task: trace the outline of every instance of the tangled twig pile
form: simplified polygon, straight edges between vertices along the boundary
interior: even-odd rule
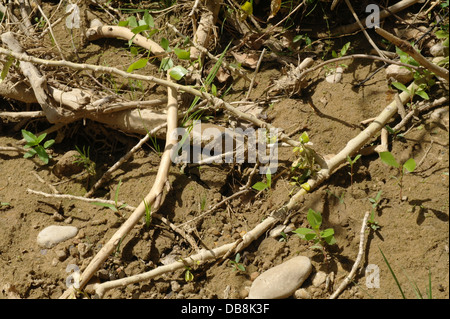
[[[0,5],[2,15],[0,59],[3,69],[0,85],[0,96],[21,105],[28,104],[39,105],[40,109],[35,111],[0,112],[0,118],[14,120],[40,118],[53,125],[47,132],[53,132],[73,122],[88,119],[128,133],[139,134],[145,136],[114,165],[110,167],[101,179],[86,193],[85,198],[92,197],[100,186],[106,183],[113,172],[128,159],[154,134],[165,139],[165,147],[154,184],[137,207],[127,207],[134,211],[85,268],[80,279],[79,286],[82,290],[120,242],[143,217],[147,207],[151,205],[153,216],[171,224],[168,220],[158,214],[165,187],[169,193],[168,177],[172,154],[178,141],[172,133],[179,126],[179,119],[185,110],[180,93],[188,94],[203,101],[203,108],[208,111],[223,111],[235,118],[260,128],[278,129],[258,116],[244,112],[241,107],[226,101],[204,84],[202,67],[208,65],[207,61],[219,64],[222,73],[249,80],[251,91],[259,64],[270,56],[265,53],[265,46],[275,52],[280,43],[275,37],[277,30],[276,25],[264,29],[251,12],[243,11],[235,1],[180,1],[178,9],[188,12],[192,20],[184,23],[193,25],[195,32],[188,35],[190,58],[188,69],[189,75],[181,81],[176,82],[170,75],[171,68],[167,68],[167,79],[125,71],[116,68],[86,63],[77,58],[76,50],[69,55],[58,45],[58,37],[53,36],[54,46],[53,51],[44,52],[27,48],[30,43],[40,43],[44,33],[52,33],[62,20],[53,21],[46,16],[39,1],[21,1],[19,7]],[[277,223],[288,219],[290,212],[299,208],[303,197],[323,183],[346,162],[347,158],[362,151],[411,98],[411,93],[418,90],[420,83],[412,83],[401,93],[359,134],[349,141],[345,147],[335,155],[318,154],[311,148],[285,134],[282,130],[278,130],[277,143],[294,147],[304,147],[313,156],[316,167],[304,186],[283,205],[273,209],[269,216],[252,230],[247,232],[241,239],[211,250],[200,250],[192,244],[197,249],[196,253],[177,262],[134,276],[99,284],[95,288],[95,292],[100,298],[110,289],[149,279],[199,261],[215,259],[239,252]],[[391,41],[400,41],[396,45],[413,57],[421,65],[409,65],[386,56],[375,46],[378,56],[357,54],[335,58],[312,66],[314,60],[306,57],[283,78],[276,82],[275,93],[298,94],[308,83],[308,75],[328,64],[335,63],[345,60],[364,59],[378,60],[388,64],[406,66],[420,73],[427,70],[444,83],[449,81],[448,70],[430,62],[404,42],[378,26],[376,32]],[[161,97],[150,100],[126,100],[118,94],[112,94],[100,86],[87,88],[75,80],[77,87],[55,80],[54,75],[57,71],[77,77],[82,73],[95,75],[108,74],[117,76],[127,80],[137,80],[157,85],[167,90],[167,97]],[[79,37],[86,41],[96,41],[103,38],[123,39],[146,50],[148,58],[161,63],[170,55],[170,50],[127,26],[120,26],[111,19],[108,24],[99,22],[90,11],[83,12]],[[225,5],[236,10],[226,10],[227,26],[244,38],[229,51],[235,51],[246,44],[262,50],[253,77],[241,68],[211,54],[214,50],[220,8]],[[81,8],[94,8],[107,17],[118,14],[114,8],[99,1],[77,1]],[[418,2],[403,0],[381,12],[380,19],[396,13]],[[335,34],[341,36],[365,28],[358,20],[356,23],[336,30]],[[166,32],[180,42],[183,36],[183,29],[164,22]],[[33,23],[35,17],[42,17],[45,27],[42,31]],[[62,298],[74,297],[77,290],[70,288],[63,294]],[[24,151],[20,146],[12,147],[0,147],[0,151]],[[274,5],[271,9],[269,20],[277,16],[279,8]],[[306,6],[306,1],[301,1],[291,14]],[[193,242],[182,230],[173,225],[173,229],[180,232],[188,241]],[[383,147],[370,149],[376,151],[385,150],[386,141],[381,140]],[[156,106],[166,104],[165,111],[157,110]],[[338,2],[333,0],[332,9],[339,8]],[[240,63],[248,63],[251,59],[247,56]],[[153,12],[163,16],[168,10]],[[251,190],[248,182],[243,191]],[[354,14],[349,0],[345,2]],[[150,29],[141,25],[143,32]],[[189,26],[183,25],[185,31],[189,30]],[[237,101],[242,106],[247,101]],[[59,195],[40,193],[45,196]],[[64,19],[73,12],[68,11]]]

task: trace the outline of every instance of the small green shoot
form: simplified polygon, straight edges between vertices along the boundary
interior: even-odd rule
[[[353,178],[354,174],[353,169],[355,163],[361,156],[361,154],[357,154],[353,159],[351,157],[347,155],[347,162],[348,162],[350,166],[350,170],[349,174],[351,178],[351,187],[353,183]]]
[[[370,213],[370,218],[367,222],[368,226],[373,230],[376,231],[381,227],[375,219],[375,213],[380,202],[382,191],[380,190],[375,197],[376,198],[369,198],[370,203],[371,201],[372,206],[371,215]]]
[[[24,139],[27,141],[27,144],[23,147],[31,149],[28,152],[24,154],[24,158],[30,158],[37,154],[39,158],[44,164],[48,164],[51,155],[47,153],[46,149],[50,147],[54,144],[55,140],[51,139],[46,141],[43,145],[39,144],[46,138],[47,134],[45,132],[37,137],[32,133],[23,129],[21,131]]]
[[[392,276],[395,281],[398,288],[401,294],[403,299],[407,299],[405,294],[399,281],[396,275],[380,247],[378,247],[381,254]],[[410,283],[418,299],[423,299],[423,296],[420,290],[415,282],[411,281],[407,275],[405,273],[405,275]],[[432,299],[431,278],[431,273],[429,270],[428,275],[428,286],[426,289],[428,299]]]
[[[270,189],[271,187],[272,179],[270,170],[268,170],[266,174],[266,182],[258,182],[253,185],[252,188],[258,191],[262,191],[266,189]]]
[[[150,205],[143,199],[144,204],[145,208],[145,225],[148,230],[150,227],[151,222],[152,218],[152,210],[151,205]]]
[[[245,272],[246,270],[245,266],[241,263],[240,262],[241,257],[239,253],[237,253],[234,260],[230,260],[229,262],[231,265],[233,271],[238,271]]]
[[[119,211],[123,208],[127,206],[127,204],[125,203],[119,206],[118,197],[120,188],[122,181],[120,180],[115,191],[114,204],[108,203],[97,202],[93,202],[94,205],[103,206],[109,208],[114,212],[120,215],[121,215]]]
[[[200,199],[200,207],[201,211],[204,211],[206,207],[207,197],[205,194],[203,194]]]
[[[76,160],[73,162],[83,167],[90,176],[94,176],[96,173],[96,166],[95,162],[90,159],[90,149],[89,145],[86,151],[85,146],[83,146],[83,150],[81,150],[78,146],[74,146],[79,154],[76,155]]]
[[[394,157],[391,152],[387,151],[385,152],[380,152],[380,159],[386,164],[395,168],[397,168],[400,175],[400,177],[394,177],[397,181],[398,184],[400,188],[400,199],[402,198],[403,182],[403,178],[407,171],[408,172],[412,172],[414,171],[416,167],[416,163],[414,159],[412,158],[408,159],[401,167],[400,165]]]
[[[309,241],[313,241],[314,245],[310,248],[315,249],[321,249],[326,258],[326,254],[325,247],[327,245],[332,245],[336,243],[336,240],[334,236],[334,229],[330,228],[324,230],[320,230],[322,223],[322,217],[320,212],[317,212],[309,208],[307,216],[308,223],[310,224],[311,228],[299,228],[293,231],[296,234],[302,239]]]

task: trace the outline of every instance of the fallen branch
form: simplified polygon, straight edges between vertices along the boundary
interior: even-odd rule
[[[403,0],[389,7],[385,10],[380,11],[380,13],[379,17],[380,21],[391,15],[399,12],[413,5],[419,1],[420,0]],[[351,33],[356,31],[361,28],[360,27],[357,21],[355,23],[337,28],[333,30],[333,34],[336,35],[341,35]],[[366,25],[366,21],[362,21],[363,26],[365,27]],[[325,36],[329,37],[329,35]]]
[[[148,50],[156,57],[160,59],[164,58],[168,54],[160,45],[153,41],[139,34],[135,34],[129,29],[125,27],[106,25],[104,25],[98,20],[95,19],[91,21],[91,27],[86,32],[86,36],[89,41],[92,41],[103,38],[122,38],[126,40],[131,41],[135,44],[140,46]]]
[[[278,220],[272,217],[268,217],[263,222],[259,224],[253,229],[245,234],[242,239],[236,241],[211,250],[202,250],[198,253],[185,258],[181,260],[168,265],[158,267],[150,271],[140,274],[99,284],[94,285],[96,295],[101,298],[104,296],[105,292],[111,289],[125,286],[131,284],[149,280],[163,274],[183,268],[186,266],[197,264],[199,262],[205,262],[209,260],[214,260],[222,256],[231,250],[238,252],[247,247],[252,242],[266,232],[276,221]]]
[[[352,6],[349,0],[345,0],[345,1],[353,16],[358,24],[364,35],[369,42],[378,54],[380,57],[385,58],[387,58],[386,57],[374,42],[370,37],[364,27],[364,26],[357,15]],[[332,7],[333,9],[333,5],[332,3]]]
[[[146,206],[152,207],[152,212],[156,212],[160,206],[163,189],[167,182],[169,169],[171,165],[171,153],[177,142],[172,133],[177,129],[177,112],[178,108],[177,95],[177,90],[170,87],[168,89],[167,122],[166,144],[154,183],[150,191],[144,199],[134,211],[131,215],[122,225],[91,261],[87,267],[81,275],[79,284],[81,289],[86,285],[89,280],[113,251],[119,243],[139,221],[146,212]],[[73,288],[68,288],[60,298],[69,298],[74,292]]]
[[[309,187],[308,191],[303,188],[293,196],[291,198],[288,203],[283,206],[279,211],[285,214],[290,210],[295,209],[301,201],[305,194],[310,191],[316,188],[326,180],[343,164],[347,162],[347,156],[351,157],[361,149],[364,145],[368,143],[371,138],[384,127],[389,120],[397,113],[397,101],[394,100],[374,119],[368,127],[348,142],[344,148],[330,159],[326,161],[326,163],[321,170],[319,170],[315,176],[307,181]],[[401,102],[406,103],[410,99],[410,92],[418,87],[415,83],[411,83],[408,88],[408,92],[403,92],[399,96]]]
[[[401,39],[381,28],[375,26],[375,31],[380,35],[387,40],[391,42],[401,50],[408,54],[424,67],[437,75],[437,76],[442,78],[449,82],[449,70],[440,67],[433,63],[429,61],[413,47],[408,42]]]

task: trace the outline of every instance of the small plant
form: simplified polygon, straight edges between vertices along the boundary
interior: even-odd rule
[[[380,247],[379,249],[381,254],[392,276],[395,281],[398,288],[401,294],[403,299],[407,299],[405,293],[404,293],[401,285],[396,275]],[[424,299],[424,297],[420,290],[415,282],[411,281],[406,274],[405,275],[410,283],[418,299]],[[431,273],[429,270],[428,275],[428,286],[426,289],[426,294],[428,299],[432,299],[432,292],[431,277]]]
[[[194,275],[193,275],[191,267],[187,266],[185,266],[185,281],[188,282],[193,281],[194,279]]]
[[[6,202],[0,202],[0,207],[3,207],[10,206],[10,203]]]
[[[380,190],[375,197],[376,198],[369,198],[370,203],[371,201],[372,206],[371,215],[370,213],[370,218],[367,223],[370,228],[375,231],[377,231],[381,226],[375,220],[375,213],[380,202],[382,191]]]
[[[44,164],[48,164],[51,155],[47,153],[46,149],[50,148],[54,144],[55,140],[51,139],[46,141],[43,145],[39,144],[46,138],[47,134],[45,132],[37,137],[32,133],[23,129],[21,130],[23,137],[28,143],[23,147],[31,149],[28,152],[24,154],[24,158],[30,158],[37,154],[39,158]]]
[[[271,174],[270,170],[268,170],[266,174],[266,182],[258,182],[253,185],[252,188],[256,189],[254,190],[262,191],[266,189],[270,189],[272,181]]]
[[[292,177],[293,180],[292,185],[300,185],[304,190],[309,191],[311,186],[305,181],[317,171],[318,169],[314,159],[314,151],[307,147],[307,145],[311,145],[309,137],[307,132],[303,132],[299,138],[300,145],[293,148],[293,153],[298,154],[298,158],[292,163],[291,168],[292,172],[299,170],[301,173],[301,175],[297,177]]]
[[[149,38],[160,30],[155,28],[153,16],[146,10],[145,10],[143,18],[138,21],[134,16],[130,16],[127,20],[119,22],[118,26],[130,26],[132,32],[136,35],[142,32],[148,32],[147,37]],[[178,81],[188,73],[186,69],[180,65],[174,66],[174,62],[170,56],[162,58],[159,70],[166,71],[170,70],[169,74],[174,79]],[[173,53],[181,60],[190,60],[190,52],[176,47],[173,49],[169,47],[169,42],[166,38],[162,38],[160,42],[161,47],[169,54]],[[147,58],[142,58],[133,63],[128,67],[127,72],[131,73],[135,70],[140,69],[145,67],[150,59],[150,56],[145,57]],[[137,48],[131,47],[134,37],[129,40],[130,52],[136,56],[138,52]],[[147,51],[148,56],[150,52]]]
[[[75,154],[76,160],[73,162],[83,167],[90,176],[94,176],[96,173],[96,166],[95,162],[90,159],[90,155],[89,153],[90,149],[88,145],[87,151],[83,145],[83,150],[81,151],[79,147],[75,146],[76,150],[78,153],[76,156]]]
[[[321,249],[325,257],[328,255],[326,255],[325,246],[328,245],[332,245],[336,243],[334,235],[334,229],[330,228],[324,230],[320,230],[322,223],[322,217],[320,212],[317,212],[309,208],[307,216],[308,223],[310,224],[311,228],[299,228],[293,231],[296,234],[302,239],[309,241],[313,241],[314,245],[310,248],[315,249]]]
[[[345,191],[342,192],[340,196],[335,193],[330,191],[327,188],[326,190],[327,194],[332,195],[336,198],[338,199],[340,204],[344,204],[345,205],[344,199],[345,195]]]
[[[184,265],[185,270],[184,274],[184,278],[186,282],[189,282],[194,280],[194,275],[191,267],[181,256],[179,261],[183,263]],[[198,266],[200,263],[200,261],[195,261]]]
[[[357,154],[353,159],[349,156],[347,154],[347,162],[348,162],[350,166],[350,170],[349,174],[351,178],[351,186],[353,183],[353,175],[354,177],[353,167],[355,163],[361,156],[361,154]]]
[[[122,182],[120,180],[115,191],[114,204],[108,203],[96,202],[92,203],[95,205],[102,206],[109,208],[114,212],[120,215],[121,215],[119,211],[121,209],[127,206],[125,203],[119,206],[118,198],[119,192],[120,187]]]
[[[151,224],[152,216],[151,205],[148,204],[144,198],[143,203],[144,201],[145,211],[145,224],[147,229],[149,229]]]
[[[280,237],[279,242],[287,242],[288,238],[286,233],[282,231],[280,233]]]
[[[241,263],[240,262],[241,257],[239,253],[237,253],[234,260],[230,260],[229,262],[231,265],[233,271],[240,271],[245,272],[246,270],[245,266]]]
[[[200,207],[201,211],[204,211],[206,207],[206,203],[207,197],[204,193],[201,197],[200,202]]]
[[[401,167],[400,165],[394,157],[391,152],[387,151],[385,152],[380,152],[380,157],[383,162],[388,165],[397,168],[399,172],[400,176],[401,177],[394,177],[397,181],[398,184],[400,188],[400,198],[402,198],[403,182],[403,178],[406,172],[412,172],[415,170],[416,164],[415,160],[412,158],[408,159]]]

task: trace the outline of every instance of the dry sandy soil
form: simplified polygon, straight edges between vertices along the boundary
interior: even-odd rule
[[[448,126],[431,121],[429,113],[417,115],[402,131],[403,136],[389,136],[389,150],[401,162],[413,157],[419,165],[415,171],[404,176],[402,195],[396,181],[397,171],[382,162],[377,153],[361,157],[355,164],[352,185],[349,165],[344,165],[323,184],[305,197],[300,209],[292,213],[289,222],[296,227],[307,227],[306,213],[311,208],[322,213],[325,228],[334,228],[336,244],[328,247],[328,259],[318,250],[310,249],[311,244],[290,233],[283,237],[272,238],[267,233],[256,240],[240,254],[245,271],[234,271],[230,262],[235,256],[219,262],[211,261],[192,267],[193,280],[186,282],[184,268],[147,281],[108,291],[104,298],[170,298],[245,298],[253,276],[298,255],[310,256],[314,267],[312,275],[303,285],[314,299],[328,298],[350,272],[358,252],[361,226],[364,213],[372,208],[370,200],[382,191],[375,219],[381,227],[376,232],[367,228],[363,262],[352,283],[340,294],[339,298],[401,298],[401,294],[381,254],[381,249],[397,276],[407,298],[417,298],[410,282],[415,282],[425,297],[431,275],[432,298],[449,298],[449,198],[449,141]],[[49,198],[27,192],[27,188],[52,194],[51,184],[62,194],[82,196],[102,173],[129,150],[141,138],[113,130],[91,121],[68,124],[60,133],[62,138],[50,150],[53,159],[46,166],[38,158],[26,159],[19,153],[0,153],[0,200],[3,204],[0,208],[0,290],[0,299],[9,297],[4,285],[13,285],[17,297],[35,299],[58,298],[66,289],[67,265],[75,264],[83,270],[102,246],[106,243],[130,212],[122,208],[120,216],[109,209],[77,200]],[[355,84],[364,79],[383,64],[370,60],[348,61],[341,83],[332,84],[325,81],[323,69],[314,72],[300,95],[280,98],[277,102],[265,105],[266,120],[287,133],[302,128],[293,138],[298,138],[301,132],[307,132],[315,150],[324,155],[337,153],[365,127],[361,121],[377,116],[392,100],[395,92],[388,85],[384,71],[378,72],[362,86],[355,88]],[[191,233],[200,247],[214,248],[233,241],[252,229],[274,209],[286,203],[294,190],[289,166],[296,159],[291,147],[279,147],[279,168],[270,189],[259,193],[252,190],[191,223]],[[252,164],[235,165],[215,164],[198,166],[188,165],[182,173],[176,164],[171,167],[169,179],[172,189],[165,194],[159,212],[177,226],[203,214],[209,207],[237,191],[248,179],[242,174],[252,168]],[[95,279],[100,282],[144,272],[161,265],[164,260],[189,256],[194,250],[185,240],[159,220],[153,219],[149,228],[142,222],[128,234],[96,274]],[[119,200],[136,207],[151,187],[161,158],[148,142],[135,156],[120,167],[105,186],[96,192],[95,197],[113,199],[120,180]],[[92,63],[126,68],[134,58],[121,40],[105,39],[79,47],[79,59]],[[97,174],[90,177],[86,174],[59,178],[54,173],[54,167],[61,157],[76,146],[89,147],[91,159],[96,162]],[[50,249],[41,249],[36,242],[37,234],[44,228],[53,224],[79,227],[79,235]],[[0,118],[0,146],[15,145],[21,138],[20,129],[38,132],[50,126],[44,121],[17,122]],[[261,65],[251,97],[251,101],[264,101],[266,89],[273,79],[280,78],[282,63],[275,61],[265,61]],[[340,49],[344,43],[351,41],[352,54],[368,52],[370,48],[362,33],[333,40],[334,48]],[[227,102],[244,99],[249,84],[239,79],[226,97]],[[380,272],[379,288],[367,288],[365,269],[369,265],[378,265]],[[64,49],[70,51],[71,45],[65,28],[55,28],[57,39]],[[311,281],[317,271],[324,271],[331,280],[315,288]],[[447,90],[437,83],[429,93],[432,100],[448,94]],[[21,106],[1,99],[0,110],[18,110]],[[211,120],[226,125],[228,118],[220,112]],[[165,88],[154,88],[151,93],[165,97]],[[145,68],[142,72],[158,72],[156,63]],[[394,19],[388,19],[387,27],[403,26]],[[46,3],[44,7],[47,12],[55,9],[55,3]],[[414,6],[401,16],[417,12],[420,6]],[[264,180],[263,176],[255,175],[253,183]],[[321,59],[323,50],[317,49],[317,60]],[[395,117],[390,126],[395,126],[399,119]],[[48,138],[57,138],[54,132]]]

